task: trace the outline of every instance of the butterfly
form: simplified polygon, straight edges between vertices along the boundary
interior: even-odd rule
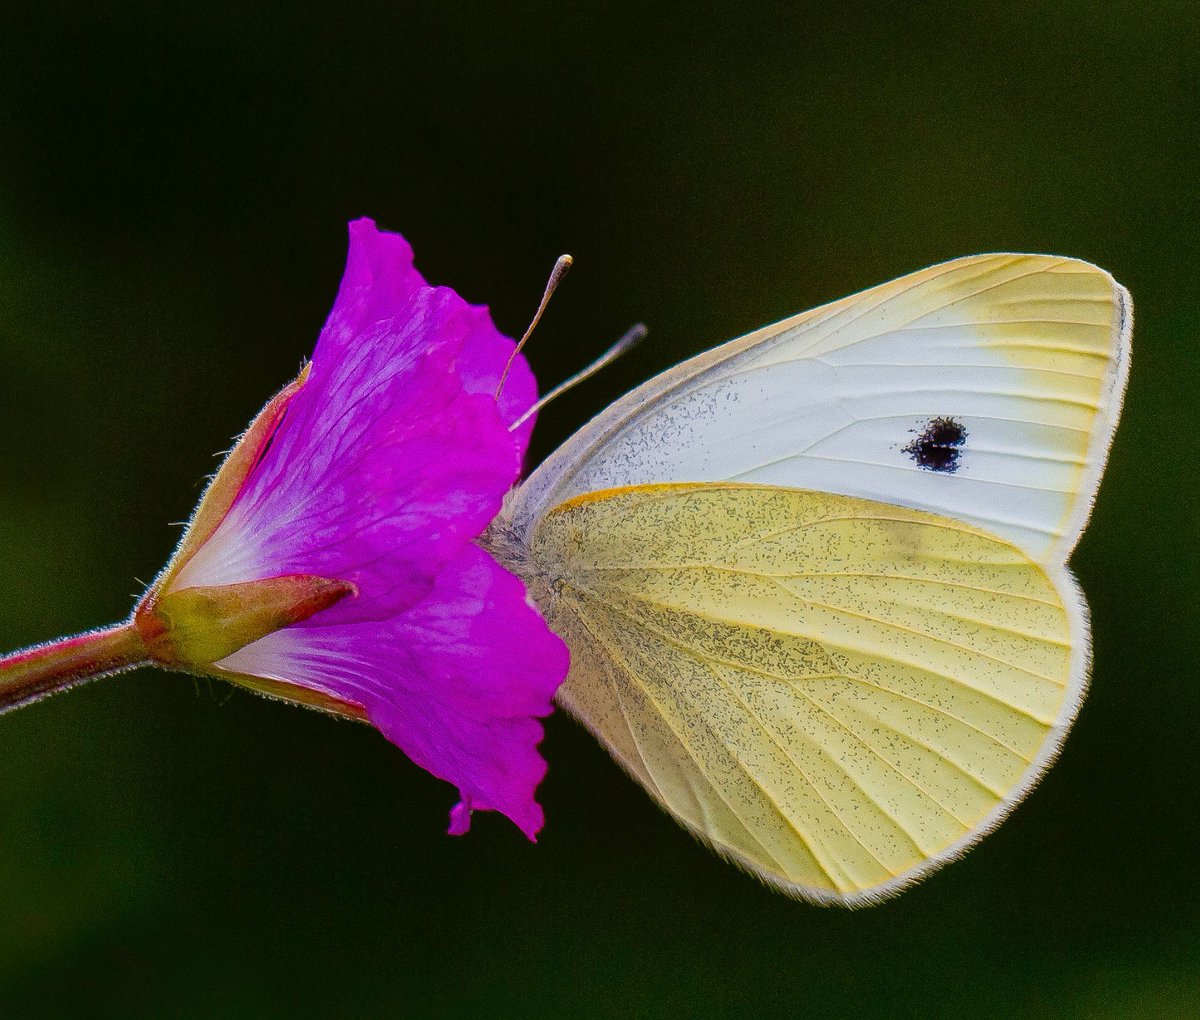
[[[635,389],[584,426],[514,491],[487,538],[571,650],[570,673],[557,698],[662,807],[705,843],[781,891],[815,902],[857,905],[880,901],[956,858],[998,825],[1051,765],[1083,700],[1091,662],[1086,600],[1066,563],[1089,517],[1120,411],[1130,363],[1131,300],[1107,272],[1079,260],[1041,255],[993,254],[955,259],[772,325],[686,361]]]

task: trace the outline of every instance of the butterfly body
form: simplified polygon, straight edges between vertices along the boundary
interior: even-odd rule
[[[1066,563],[1090,510],[1120,408],[1129,362],[1130,299],[1108,274],[1086,263],[1046,256],[998,255],[958,259],[771,326],[698,356],[641,386],[581,429],[513,494],[492,538],[572,652],[571,673],[558,696],[662,806],[714,848],[789,893],[820,902],[870,903],[902,888],[982,838],[1027,793],[1056,754],[1083,697],[1091,652],[1085,602]]]

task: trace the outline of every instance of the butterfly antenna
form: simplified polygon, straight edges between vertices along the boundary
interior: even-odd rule
[[[557,260],[547,282],[543,295],[533,318],[521,339],[512,352],[501,375],[495,396],[499,398],[514,361],[529,339],[537,326],[554,292],[573,263],[572,257],[568,254],[563,254]]]
[[[515,430],[555,399],[604,368],[640,342],[647,334],[647,329],[644,324],[639,323],[628,330],[618,341],[596,360],[552,389],[533,405],[510,426],[510,431]]]

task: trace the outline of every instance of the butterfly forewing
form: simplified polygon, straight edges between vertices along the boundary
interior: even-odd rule
[[[677,366],[618,401],[572,438],[529,479],[514,504],[518,528],[526,531],[550,508],[578,494],[626,485],[711,481],[749,482],[836,492],[925,509],[977,525],[1018,545],[1039,562],[1064,562],[1086,520],[1118,415],[1127,371],[1131,312],[1127,293],[1104,271],[1078,260],[1039,255],[981,255],[938,265],[751,334]]]
[[[1014,544],[952,519],[869,500],[772,486],[704,484],[636,487],[578,496],[544,516],[529,547],[542,579],[535,587],[553,625],[572,645],[572,670],[560,697],[664,807],[721,851],[785,890],[817,900],[857,903],[893,892],[973,842],[1025,793],[1055,752],[1083,693],[1088,641],[1081,598],[1066,570],[1045,570]]]

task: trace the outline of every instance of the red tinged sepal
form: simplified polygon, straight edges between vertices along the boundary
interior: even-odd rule
[[[139,605],[133,618],[152,661],[168,669],[204,670],[247,645],[283,627],[304,621],[357,591],[351,582],[304,575],[292,575],[217,586],[188,588],[148,598]]]

